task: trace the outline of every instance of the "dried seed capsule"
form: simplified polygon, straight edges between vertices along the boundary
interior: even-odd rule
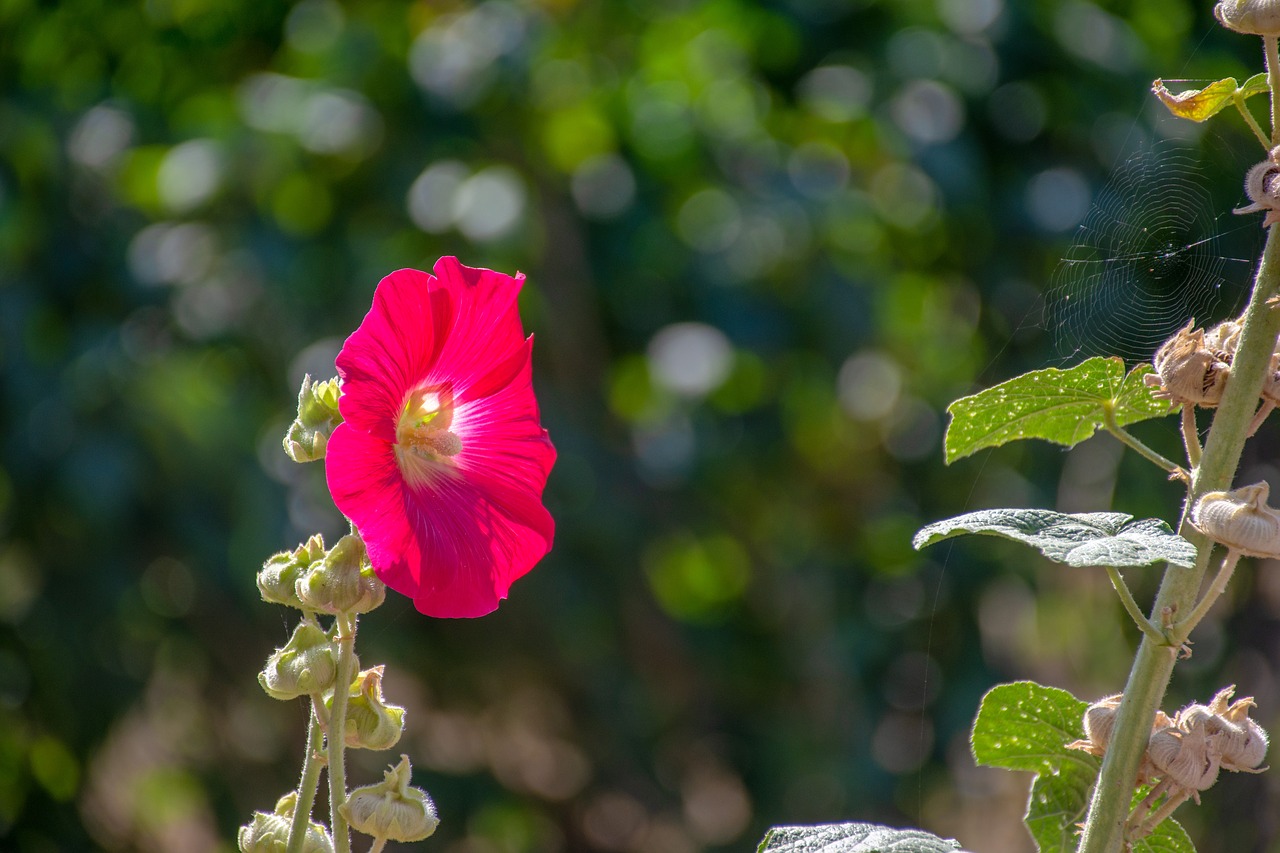
[[[1161,389],[1154,395],[1175,402],[1207,407],[1214,407],[1220,402],[1230,370],[1229,362],[1220,357],[1207,346],[1204,329],[1194,329],[1194,318],[1158,349],[1153,359],[1154,373],[1143,377],[1144,384]]]
[[[1259,557],[1280,557],[1280,513],[1268,505],[1269,486],[1265,481],[1226,492],[1210,492],[1202,496],[1192,509],[1190,520],[1195,527],[1210,538],[1244,555]]]
[[[1260,35],[1280,35],[1280,3],[1276,0],[1219,0],[1214,9],[1215,16],[1226,28],[1242,33]]]
[[[1147,756],[1161,778],[1179,787],[1193,791],[1202,791],[1212,786],[1216,780],[1220,769],[1220,759],[1215,749],[1212,737],[1200,726],[1188,731],[1170,728],[1154,732],[1148,742]]]

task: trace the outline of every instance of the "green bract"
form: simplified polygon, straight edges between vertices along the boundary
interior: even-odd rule
[[[948,410],[952,417],[945,434],[945,457],[948,464],[986,447],[996,447],[1017,439],[1038,438],[1070,447],[1086,439],[1113,420],[1116,427],[1169,414],[1171,404],[1152,396],[1152,391],[1143,384],[1142,377],[1153,370],[1146,364],[1139,365],[1126,375],[1122,359],[1096,357],[1067,370],[1052,368],[1028,373],[952,403]]]
[[[1130,514],[1109,512],[1065,514],[1043,509],[993,509],[969,513],[925,526],[913,538],[912,544],[917,550],[953,536],[968,534],[993,535],[1031,545],[1051,560],[1073,566],[1143,566],[1162,561],[1189,568],[1195,565],[1196,549],[1191,543],[1174,533],[1164,521],[1157,519],[1134,520]]]

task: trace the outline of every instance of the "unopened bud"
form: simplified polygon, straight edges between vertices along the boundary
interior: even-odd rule
[[[322,382],[313,382],[308,374],[303,381],[298,399],[298,415],[287,431],[283,441],[284,450],[289,457],[297,462],[309,462],[324,458],[329,436],[342,421],[338,403],[341,393],[338,378]]]
[[[351,685],[347,705],[344,737],[345,745],[352,748],[376,750],[389,749],[398,742],[404,727],[404,708],[384,702],[381,687],[384,667],[380,665],[359,673]],[[331,708],[332,698],[326,700],[326,706]]]
[[[238,848],[243,853],[284,853],[287,847],[293,814],[296,807],[297,793],[293,791],[280,798],[273,813],[255,812],[251,823],[241,827],[238,834]],[[310,820],[302,847],[303,853],[333,853],[334,846],[324,826]]]
[[[280,552],[267,560],[257,576],[257,584],[264,601],[303,609],[308,609],[297,596],[296,583],[313,564],[323,559],[325,555],[323,536],[316,534],[293,551]]]
[[[336,656],[331,640],[315,621],[305,617],[297,626],[287,644],[273,653],[259,676],[259,681],[265,692],[274,698],[284,700],[320,693],[332,687],[337,673]]]
[[[364,543],[357,534],[348,534],[338,541],[321,562],[313,565],[310,570],[296,582],[295,589],[298,597],[306,608],[332,614],[341,613],[364,613],[376,608],[385,600],[386,587],[374,574],[368,561]]]
[[[384,783],[356,788],[339,809],[352,828],[376,839],[406,842],[420,841],[433,834],[440,823],[434,804],[425,791],[409,786],[411,771],[407,755],[402,755],[400,763],[384,773]]]
[[[1226,27],[1237,32],[1267,36],[1280,35],[1280,3],[1275,0],[1220,0],[1215,7],[1214,12],[1218,20]]]

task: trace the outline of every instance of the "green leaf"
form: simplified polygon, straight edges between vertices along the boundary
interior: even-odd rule
[[[1093,435],[1099,427],[1106,426],[1109,413],[1118,427],[1170,413],[1170,402],[1155,398],[1141,378],[1153,369],[1141,363],[1126,375],[1122,359],[1095,357],[1067,370],[1052,368],[1028,373],[952,403],[948,410],[952,417],[945,436],[945,459],[948,464],[986,447],[999,446],[1017,439],[1039,438],[1071,447]]]
[[[897,829],[870,823],[844,823],[804,826],[782,826],[771,828],[766,834],[756,853],[951,853],[960,849],[959,843],[954,840],[941,838],[918,829]]]
[[[1065,748],[1068,743],[1084,738],[1082,717],[1088,705],[1066,691],[1028,681],[996,686],[984,696],[971,735],[972,750],[977,764],[1035,773],[1024,820],[1041,853],[1074,853],[1079,844],[1080,826],[1086,816],[1091,789],[1096,779],[1101,760],[1084,752]],[[1134,853],[1196,853],[1187,834],[1175,820],[1165,819],[1151,836],[1134,843]]]
[[[1078,824],[1084,820],[1091,788],[1097,776],[1100,760],[1084,752],[1065,749],[1068,743],[1084,737],[1082,718],[1088,705],[1067,692],[1026,681],[994,687],[983,699],[970,738],[977,764],[1037,773],[1032,785],[1024,820],[1041,853],[1072,853],[1080,841]]]
[[[1170,93],[1159,79],[1154,81],[1152,89],[1154,93],[1175,116],[1198,122],[1204,121],[1231,104],[1238,90],[1237,81],[1233,78],[1227,78],[1215,82],[1204,88],[1188,90],[1175,94]]]
[[[1254,95],[1269,92],[1270,88],[1266,72],[1253,75],[1239,88],[1239,96],[1246,99]]]
[[[1196,853],[1195,846],[1183,827],[1175,820],[1170,818],[1161,822],[1151,835],[1134,843],[1133,847],[1134,853]]]
[[[1161,561],[1184,567],[1194,567],[1197,554],[1193,545],[1172,531],[1164,521],[1157,519],[1134,520],[1130,514],[1109,512],[1065,514],[1043,509],[992,509],[969,513],[927,525],[913,536],[912,545],[916,550],[957,535],[972,534],[992,535],[1024,543],[1037,549],[1049,559],[1075,567],[1094,566],[1124,567],[1149,565]]]

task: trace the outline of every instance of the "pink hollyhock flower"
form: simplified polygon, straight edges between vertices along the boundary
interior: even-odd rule
[[[556,452],[540,422],[531,380],[531,337],[525,338],[516,303],[524,278],[465,266],[448,256],[437,261],[433,275],[411,269],[396,271],[379,282],[371,310],[345,343],[335,362],[343,384],[339,407],[344,421],[330,436],[326,457],[327,482],[335,502],[364,538],[374,571],[390,588],[413,598],[417,610],[436,617],[476,617],[494,611],[514,581],[526,573],[552,546],[554,522],[540,500]]]

